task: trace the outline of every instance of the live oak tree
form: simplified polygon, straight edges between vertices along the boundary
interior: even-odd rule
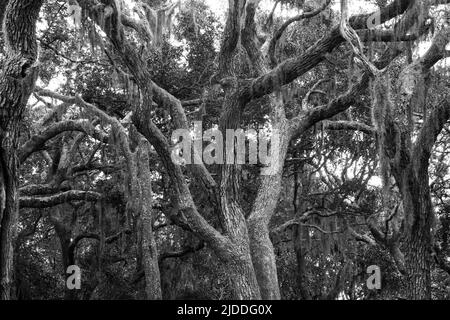
[[[175,195],[180,207],[178,209],[187,224],[197,235],[210,244],[213,249],[230,267],[237,298],[279,298],[275,264],[273,252],[268,235],[267,225],[274,208],[270,203],[276,203],[277,195],[267,186],[262,183],[261,199],[256,200],[256,205],[264,205],[266,213],[255,207],[255,213],[250,215],[247,226],[242,209],[238,201],[239,179],[239,168],[232,166],[223,166],[218,188],[205,167],[200,165],[193,168],[193,175],[198,177],[204,184],[206,189],[220,205],[220,220],[225,234],[217,233],[202,217],[198,212],[179,167],[171,162],[168,141],[153,123],[146,110],[152,105],[150,98],[169,108],[176,125],[182,128],[188,128],[185,114],[179,100],[149,80],[140,66],[144,65],[136,51],[126,40],[122,27],[130,23],[126,15],[118,9],[115,3],[105,3],[103,7],[98,5],[93,11],[90,7],[84,7],[110,37],[113,44],[124,65],[129,69],[144,94],[144,103],[139,106],[134,116],[136,126],[152,143],[162,158],[176,188]],[[267,68],[263,58],[258,53],[260,48],[256,38],[256,28],[253,19],[257,2],[244,3],[235,1],[230,3],[227,22],[225,27],[222,45],[218,59],[218,70],[213,80],[224,88],[225,95],[220,127],[223,129],[236,129],[240,123],[239,115],[250,101],[271,93],[292,81],[318,64],[327,53],[344,41],[337,29],[310,48],[304,55],[283,62],[271,71]],[[311,110],[306,114],[293,119],[293,125],[288,125],[283,119],[283,112],[274,102],[275,127],[280,126],[282,134],[281,150],[286,149],[291,129],[295,133],[348,108],[342,101],[346,95],[323,107]],[[238,78],[232,73],[234,57],[240,43],[251,60],[257,78],[251,80]],[[380,15],[382,22],[404,12],[408,7],[408,3],[396,2],[386,8]],[[366,28],[369,15],[351,19],[350,24],[355,29]],[[103,10],[108,7],[114,11],[108,17]],[[279,183],[279,179],[271,177],[270,183]]]
[[[18,194],[18,171],[19,165],[17,152],[18,148],[19,125],[29,97],[33,91],[38,74],[39,68],[37,64],[38,48],[35,29],[42,1],[2,1],[1,10],[2,28],[4,43],[4,53],[0,75],[0,169],[0,292],[2,300],[11,298],[13,264],[13,249],[16,236],[16,229],[19,211]]]
[[[393,110],[395,105],[389,93],[391,89],[386,86],[388,79],[379,79],[374,88],[376,116],[375,120],[379,134],[381,159],[387,162],[387,167],[382,170],[389,170],[388,174],[395,177],[395,181],[401,195],[404,215],[402,228],[399,232],[399,236],[405,237],[404,260],[408,286],[407,293],[409,299],[431,299],[431,269],[433,244],[432,231],[434,216],[434,210],[429,185],[429,164],[432,151],[439,135],[449,118],[449,112],[448,99],[445,95],[436,105],[430,108],[424,91],[426,87],[425,78],[430,75],[430,68],[447,55],[445,47],[449,40],[450,32],[445,26],[437,34],[433,40],[430,48],[425,55],[404,68],[396,85],[400,88],[401,95],[398,107],[398,120],[394,120]],[[424,121],[414,142],[414,123],[412,117],[413,110],[423,109]]]
[[[349,17],[347,1],[342,1],[341,14],[335,14],[331,1],[275,1],[273,10],[264,16],[257,0],[230,0],[222,33],[215,19],[207,17],[205,6],[197,2],[165,3],[147,0],[136,1],[132,10],[119,0],[46,1],[41,15],[48,21],[47,30],[40,34],[42,80],[48,84],[53,72],[63,70],[67,81],[56,91],[35,86],[38,66],[35,24],[42,3],[10,0],[3,11],[5,52],[0,76],[2,157],[0,179],[2,298],[11,298],[13,249],[28,247],[27,237],[47,238],[45,228],[56,232],[63,269],[77,262],[89,267],[90,283],[84,294],[99,299],[107,290],[113,269],[116,281],[133,274],[132,287],[144,278],[145,299],[160,299],[164,296],[165,262],[178,259],[174,268],[195,268],[187,256],[201,257],[223,269],[230,284],[229,297],[240,299],[280,299],[286,296],[286,266],[278,257],[283,235],[292,231],[290,254],[295,254],[296,282],[301,299],[336,299],[345,295],[353,298],[364,291],[355,284],[364,281],[356,272],[361,260],[356,251],[388,253],[406,279],[406,295],[412,299],[431,299],[433,256],[444,271],[447,248],[435,245],[433,238],[433,207],[428,172],[429,160],[448,119],[445,95],[431,106],[423,89],[434,74],[433,67],[447,56],[448,28],[441,18],[447,10],[447,1],[390,1],[373,12]],[[180,165],[172,161],[172,132],[178,129],[191,130],[191,120],[205,120],[223,130],[247,127],[263,131],[268,125],[280,134],[280,146],[271,175],[263,175],[261,169],[240,165]],[[30,118],[42,108],[46,108],[40,122],[24,129],[22,115],[32,92],[35,105],[28,107]],[[379,195],[368,186],[378,161],[384,185]],[[430,49],[416,59],[411,52],[428,34],[434,36]],[[298,7],[303,11],[287,20],[276,15],[278,6]],[[73,10],[76,29],[72,30],[60,11],[69,4]],[[186,49],[174,49],[167,37],[174,32]],[[187,246],[166,252],[167,247],[187,235]],[[418,129],[412,116],[422,109],[423,124]],[[112,190],[120,190],[117,208],[111,208]],[[16,239],[19,204],[23,213],[20,236]],[[23,7],[33,23],[22,26]],[[222,275],[218,270],[206,276],[221,282]],[[67,299],[83,298],[66,290]],[[395,84],[387,83],[392,74],[399,76]],[[128,271],[122,274],[116,270],[118,262]],[[353,132],[363,132],[361,144]],[[38,220],[25,218],[39,212]],[[331,272],[320,273],[316,264]],[[399,88],[397,98],[390,87]],[[354,170],[354,178],[349,178],[349,170]],[[391,208],[394,215],[385,217]]]

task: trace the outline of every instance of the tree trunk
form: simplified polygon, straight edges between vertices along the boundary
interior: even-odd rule
[[[1,300],[9,300],[12,298],[13,278],[13,249],[16,237],[16,228],[18,220],[18,201],[17,188],[18,184],[17,177],[17,171],[18,171],[16,154],[17,146],[15,134],[11,137],[1,135],[0,133],[0,214],[0,221],[1,225],[0,232],[0,269],[1,273],[0,286]]]
[[[234,298],[241,300],[257,300],[261,299],[260,288],[259,288],[254,267],[252,260],[249,242],[249,237],[244,215],[241,207],[237,200],[239,193],[236,191],[239,190],[237,172],[240,170],[231,165],[224,165],[222,173],[222,190],[221,200],[224,228],[227,235],[231,238],[234,245],[230,260],[229,256],[225,261],[226,267],[229,271],[229,277],[233,290]],[[234,197],[229,195],[228,192],[233,193]]]
[[[230,279],[237,299],[250,300],[257,300],[261,298],[261,294],[252,260],[248,227],[240,200],[241,195],[240,190],[242,174],[242,166],[238,164],[236,151],[232,158],[234,164],[229,163],[222,165],[220,185],[221,222],[225,233],[234,245],[232,255],[238,261],[225,261],[231,268]],[[234,90],[230,90],[226,95],[219,127],[224,137],[226,137],[227,130],[235,130],[239,129],[241,118],[242,106],[238,98],[236,87]],[[223,153],[228,155],[229,151],[225,148]],[[235,82],[233,86],[238,86]]]
[[[65,224],[64,219],[60,220],[61,216],[59,213],[60,208],[55,208],[53,213],[58,214],[59,218],[53,215],[50,216],[50,219],[54,227],[55,231],[60,243],[62,264],[63,268],[62,273],[65,280],[64,287],[64,300],[77,300],[77,294],[76,290],[69,290],[67,286],[67,280],[70,275],[66,273],[68,267],[75,264],[75,260],[74,251],[71,246],[72,242],[72,232],[70,227]]]
[[[0,21],[4,26],[5,52],[5,57],[2,62],[2,67],[0,73],[0,224],[0,299],[11,299],[11,292],[13,280],[13,261],[14,257],[13,250],[15,240],[18,217],[18,198],[17,194],[18,166],[17,154],[18,144],[18,129],[26,103],[34,88],[38,73],[38,68],[33,65],[37,57],[37,45],[35,31],[36,23],[43,0],[11,0],[7,2],[5,11],[0,16],[6,21]]]
[[[275,153],[271,155],[271,165],[273,169],[270,175],[262,175],[261,182],[252,212],[248,220],[248,229],[253,262],[261,293],[262,300],[279,300],[281,297],[278,279],[275,253],[270,237],[269,224],[276,210],[282,187],[283,172],[284,164],[291,137],[290,130],[284,117],[277,117],[275,114],[273,122],[279,134],[279,150]],[[274,146],[274,140],[271,145]]]
[[[306,261],[304,252],[303,248],[302,237],[302,229],[303,227],[299,225],[294,225],[294,249],[296,257],[297,265],[297,283],[299,290],[301,300],[311,300],[311,296],[308,289],[307,276]],[[308,232],[307,228],[305,232]]]
[[[293,235],[294,249],[297,265],[297,284],[301,300],[313,300],[309,291],[307,273],[306,256],[304,248],[304,238],[309,239],[309,229],[299,224],[295,224],[293,230]],[[293,197],[294,217],[299,217],[307,208],[308,202],[304,201],[300,201],[300,195],[305,195],[310,193],[311,186],[309,177],[310,175],[310,170],[303,164],[301,164],[294,167],[294,192]],[[294,157],[300,157],[297,153]],[[307,240],[307,245],[311,241]]]
[[[406,275],[407,284],[406,288],[407,298],[411,300],[431,300],[431,275],[432,253],[432,238],[431,231],[433,216],[432,202],[428,183],[429,183],[428,173],[422,171],[418,179],[411,179],[412,175],[404,176],[406,186],[403,192],[403,200],[405,208],[407,228],[405,243],[405,255]]]
[[[252,259],[261,294],[262,299],[267,300],[280,300],[281,296],[280,292],[277,272],[276,259],[273,246],[269,234],[268,224],[263,220],[251,220],[249,223],[250,247],[251,247]]]
[[[142,263],[144,268],[145,276],[145,281],[146,295],[148,300],[161,300],[162,298],[160,274],[158,260],[158,253],[157,248],[152,229],[152,216],[147,212],[141,212],[142,226]]]
[[[405,256],[407,277],[407,288],[406,286],[408,300],[431,300],[431,257],[430,252],[431,248],[430,241],[431,237],[429,232],[419,232],[416,230],[406,238]]]
[[[140,212],[142,239],[141,245],[142,255],[142,261],[145,277],[145,287],[146,295],[148,300],[161,300],[162,298],[160,273],[158,261],[158,252],[156,243],[153,232],[153,198],[151,182],[151,173],[149,163],[149,147],[148,142],[141,142],[137,153],[138,177],[140,184],[140,197],[139,201],[140,205]]]
[[[251,257],[250,252],[246,252],[236,261],[230,262],[226,264],[226,267],[229,271],[229,275],[233,290],[234,299],[241,300],[257,300],[261,299],[260,289],[255,275],[255,272]]]

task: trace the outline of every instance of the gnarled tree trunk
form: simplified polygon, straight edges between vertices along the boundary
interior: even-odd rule
[[[0,269],[1,273],[0,284],[0,292],[2,300],[8,300],[12,298],[13,278],[13,251],[16,235],[16,229],[18,218],[18,196],[17,192],[18,182],[17,174],[18,170],[16,153],[17,147],[17,139],[15,131],[10,137],[10,133],[0,134],[0,217],[1,221],[0,236]]]
[[[252,258],[261,293],[262,299],[277,300],[281,299],[280,289],[277,272],[275,252],[270,237],[269,224],[271,219],[275,212],[281,192],[281,188],[284,163],[291,137],[291,132],[288,125],[286,128],[287,121],[285,119],[276,124],[280,131],[279,140],[279,152],[272,154],[272,161],[271,166],[275,168],[272,175],[262,176],[261,182],[252,212],[248,220],[248,226]]]
[[[380,152],[382,170],[385,180],[389,180],[390,174],[394,177],[402,198],[404,213],[405,264],[407,284],[407,297],[412,300],[424,300],[431,299],[432,228],[434,215],[429,184],[429,165],[431,154],[438,137],[444,126],[450,118],[450,105],[447,98],[427,114],[422,127],[414,140],[414,123],[412,117],[412,110],[417,110],[427,104],[426,97],[422,96],[421,86],[425,86],[424,80],[431,67],[437,62],[444,57],[445,48],[450,38],[450,29],[444,28],[435,37],[429,50],[419,59],[406,67],[402,72],[398,82],[401,98],[398,106],[397,119],[394,120],[393,106],[390,97],[389,77],[376,79],[374,90],[374,118],[379,132]]]
[[[150,150],[148,142],[142,141],[137,152],[138,178],[140,186],[140,200],[139,198],[140,210],[139,214],[141,225],[141,230],[140,230],[142,239],[141,243],[142,261],[145,277],[145,287],[146,295],[148,300],[161,300],[162,298],[160,273],[158,261],[158,252],[153,230],[153,222],[154,218],[153,213],[153,204],[151,180],[151,174],[149,160],[149,154]]]
[[[431,275],[432,253],[432,233],[431,235],[432,221],[434,216],[429,186],[428,169],[423,172],[413,172],[414,178],[410,177],[406,177],[405,186],[402,193],[405,212],[407,213],[406,222],[408,231],[405,238],[405,244],[404,249],[407,285],[406,288],[407,298],[411,300],[431,300]]]
[[[18,144],[18,129],[22,116],[23,111],[30,95],[33,91],[38,72],[34,64],[37,57],[37,47],[35,31],[36,23],[43,0],[9,0],[4,15],[4,23],[5,55],[0,72],[0,225],[0,299],[11,299],[12,295],[11,291],[13,282],[13,249],[15,240],[18,217],[18,160],[17,156]]]

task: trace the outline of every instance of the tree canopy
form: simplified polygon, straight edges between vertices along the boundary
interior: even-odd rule
[[[0,168],[0,299],[166,299],[383,300],[392,299],[450,299],[450,133],[450,75],[448,67],[450,32],[450,1],[444,0],[229,0],[226,12],[214,12],[207,0],[8,0],[0,2]],[[77,266],[82,272],[80,290],[70,290],[70,266]],[[270,163],[251,163],[252,157],[261,160],[262,137],[273,137],[267,145]],[[194,157],[190,163],[174,162],[174,154]],[[375,268],[381,272],[381,283],[370,286]],[[206,154],[216,159],[222,154],[228,161],[208,163]],[[179,147],[192,138],[192,144],[180,154]],[[228,133],[244,131],[243,141]],[[182,140],[175,134],[181,130],[187,133]]]

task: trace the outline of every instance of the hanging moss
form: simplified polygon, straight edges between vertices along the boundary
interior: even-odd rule
[[[141,18],[143,26],[147,31],[153,46],[158,47],[161,45],[163,38],[171,32],[174,14],[176,9],[181,5],[177,3],[157,10],[145,4],[139,4],[138,8],[135,11]]]
[[[390,207],[389,202],[390,204],[392,181],[392,165],[394,161],[398,161],[398,158],[402,149],[401,144],[401,139],[398,128],[398,125],[394,123],[391,92],[391,81],[387,72],[385,75],[377,77],[373,82],[371,93],[373,102],[372,113],[373,122],[377,130],[379,161],[379,169],[383,187],[382,193],[383,205],[386,210]]]

